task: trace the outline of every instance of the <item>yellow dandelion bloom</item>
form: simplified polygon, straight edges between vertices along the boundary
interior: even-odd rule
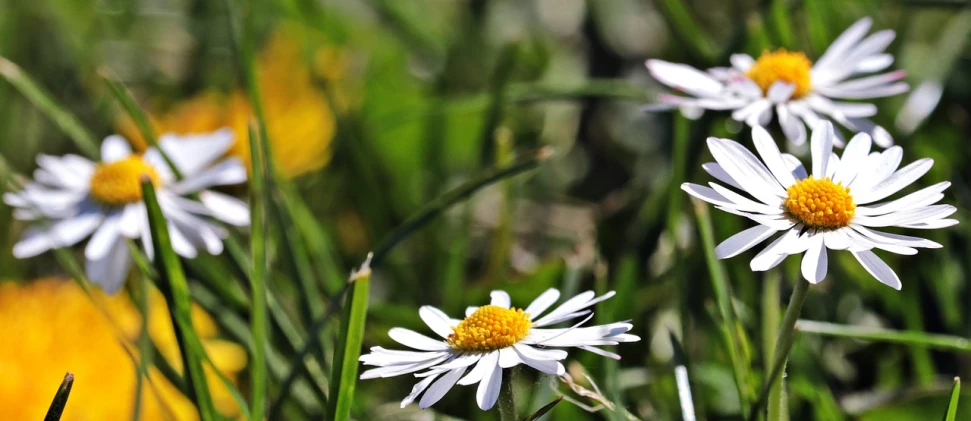
[[[0,420],[29,420],[42,419],[65,372],[75,374],[74,386],[62,417],[64,421],[130,419],[133,410],[136,385],[136,368],[126,349],[137,354],[135,343],[141,326],[141,314],[125,294],[109,296],[92,287],[95,300],[104,310],[98,309],[75,282],[61,279],[47,279],[24,284],[0,282],[0,344],[0,406]],[[192,403],[153,367],[142,391],[141,420],[196,420],[198,416]],[[246,352],[238,345],[214,339],[216,328],[211,318],[198,308],[192,316],[212,363],[232,381],[246,365]],[[168,312],[161,294],[154,290],[150,300],[149,333],[163,355],[177,370],[181,370],[181,359]],[[239,415],[235,402],[214,373],[209,372],[209,382],[217,408],[227,416]]]
[[[314,77],[330,80],[343,77],[344,59],[336,49],[324,47],[318,48],[306,61],[293,29],[285,27],[272,35],[258,60],[257,71],[266,122],[275,164],[282,175],[291,178],[322,168],[331,158],[330,143],[335,131],[334,115],[324,94],[315,85]],[[194,134],[211,132],[223,127],[231,127],[237,140],[228,154],[238,157],[249,166],[250,152],[248,137],[248,125],[253,115],[247,96],[241,89],[227,94],[213,91],[203,92],[177,105],[166,112],[150,116],[156,133]],[[139,149],[147,146],[137,127],[126,115],[121,114],[117,129]],[[335,95],[335,100],[342,109],[348,105],[345,95]]]

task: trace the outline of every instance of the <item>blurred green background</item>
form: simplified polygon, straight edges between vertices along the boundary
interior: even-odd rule
[[[546,288],[616,290],[621,293],[598,308],[598,320],[632,320],[643,341],[616,348],[624,360],[615,362],[581,352],[571,353],[570,373],[589,389],[580,373],[589,372],[607,398],[640,419],[675,420],[681,417],[674,380],[671,331],[684,343],[698,417],[713,420],[740,419],[737,391],[719,333],[718,318],[694,207],[677,186],[684,180],[708,180],[699,165],[710,160],[703,138],[710,135],[750,142],[750,130],[717,112],[690,122],[672,113],[646,114],[640,108],[666,89],[649,78],[642,62],[652,57],[703,68],[726,65],[729,54],[784,47],[816,58],[840,32],[861,17],[872,16],[875,28],[898,31],[890,50],[919,99],[907,94],[879,101],[877,119],[905,149],[905,161],[931,156],[936,164],[918,187],[950,179],[946,201],[960,208],[957,218],[966,222],[970,198],[971,79],[968,44],[971,18],[962,1],[642,0],[289,0],[256,3],[260,74],[276,162],[308,206],[304,215],[327,233],[310,244],[321,303],[338,290],[347,273],[383,237],[429,201],[483,172],[549,147],[555,154],[534,172],[495,184],[455,207],[397,247],[374,275],[365,346],[395,347],[385,332],[394,325],[427,332],[417,315],[419,305],[434,305],[457,317],[466,306],[484,303],[491,288],[507,289],[520,307]],[[108,70],[130,87],[160,130],[187,133],[231,126],[243,137],[250,110],[240,103],[241,79],[230,16],[235,2],[188,0],[0,0],[0,55],[19,66],[99,138],[118,132],[140,142],[98,72]],[[969,353],[801,334],[787,369],[792,420],[924,420],[942,417],[953,377],[971,375]],[[969,269],[971,225],[964,223],[954,228],[923,233],[945,247],[911,256],[882,255],[899,274],[904,286],[899,293],[876,282],[848,255],[833,253],[829,279],[811,290],[801,318],[829,322],[966,336],[971,334],[971,295],[965,276]],[[798,275],[798,258],[788,259],[781,281],[750,272],[747,254],[724,262],[756,379],[765,363],[761,344],[776,332],[765,312],[781,307]],[[9,83],[0,82],[0,153],[14,173],[31,174],[37,154],[73,153],[77,146]],[[474,388],[456,387],[430,411],[397,407],[415,380],[408,376],[359,382],[354,416],[360,419],[495,419],[474,406]],[[50,254],[21,262],[9,253],[26,226],[12,219],[10,207],[0,204],[0,279],[19,283],[64,273]],[[598,403],[571,392],[567,386],[524,370],[518,377],[519,404],[529,413],[562,392],[591,407]],[[280,263],[270,283],[301,330],[312,318],[298,305],[294,269]],[[554,408],[551,419],[619,419],[607,410],[592,415],[565,401]],[[712,211],[716,243],[748,225],[739,218]],[[318,407],[285,412],[293,419],[320,413]],[[683,165],[675,165],[675,138],[684,140]],[[332,328],[323,340],[326,356],[334,341]],[[960,418],[971,417],[971,404],[964,404]],[[908,101],[925,106],[902,113]],[[289,253],[282,245],[270,252],[279,256]]]

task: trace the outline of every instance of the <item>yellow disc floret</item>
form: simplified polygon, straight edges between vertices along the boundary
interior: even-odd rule
[[[774,83],[779,81],[789,83],[795,86],[791,99],[798,99],[811,92],[811,82],[810,75],[812,63],[802,52],[790,52],[784,49],[780,49],[774,52],[764,51],[745,75],[757,84],[765,95]]]
[[[521,309],[509,309],[491,305],[487,305],[479,308],[453,328],[453,333],[447,338],[447,342],[452,348],[464,351],[490,351],[508,347],[518,342],[527,336],[531,325],[528,314]]]
[[[155,186],[160,185],[160,178],[154,168],[138,156],[134,155],[114,162],[98,164],[90,181],[90,196],[101,204],[115,206],[142,201],[141,177],[145,176],[149,178]]]
[[[816,179],[811,176],[794,184],[787,189],[788,196],[785,202],[785,207],[789,216],[810,227],[816,228],[833,229],[847,226],[854,216],[856,207],[850,194],[850,189],[845,187],[840,183],[834,183],[828,178]]]

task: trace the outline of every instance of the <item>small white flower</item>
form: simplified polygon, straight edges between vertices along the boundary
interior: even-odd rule
[[[109,293],[117,292],[127,275],[131,260],[124,238],[140,239],[150,258],[153,252],[146,209],[142,200],[141,177],[148,177],[156,187],[159,203],[167,220],[173,247],[179,255],[189,258],[195,257],[199,248],[216,255],[222,252],[223,240],[229,232],[206,219],[212,217],[234,225],[249,225],[249,210],[245,203],[228,195],[203,189],[213,186],[236,184],[246,181],[248,171],[237,158],[221,159],[233,142],[232,132],[226,129],[204,135],[182,136],[162,135],[158,143],[184,177],[178,181],[157,149],[150,148],[142,155],[134,154],[126,140],[116,135],[106,137],[101,148],[101,162],[97,163],[76,155],[55,156],[41,155],[37,158],[40,168],[34,172],[34,181],[27,183],[21,192],[4,194],[4,202],[15,207],[15,218],[37,222],[12,249],[16,258],[32,257],[54,248],[71,246],[90,236],[85,252],[87,276]],[[200,202],[182,197],[198,192]]]
[[[436,307],[422,306],[418,314],[429,328],[443,339],[436,340],[407,329],[393,327],[388,335],[398,343],[420,351],[402,351],[371,347],[371,353],[359,357],[363,364],[380,367],[363,372],[361,379],[396,376],[420,372],[414,376],[422,378],[400,404],[402,408],[412,403],[422,394],[419,406],[423,409],[435,404],[456,384],[467,385],[478,383],[476,399],[481,410],[491,409],[498,399],[503,369],[525,364],[549,375],[562,375],[566,372],[560,361],[567,357],[567,351],[552,348],[575,347],[617,360],[620,356],[595,347],[637,341],[639,337],[626,333],[633,327],[630,323],[622,322],[599,326],[579,327],[592,317],[590,306],[614,296],[614,291],[598,297],[590,290],[568,300],[542,317],[538,317],[560,298],[560,292],[549,288],[524,309],[510,308],[510,297],[505,291],[492,291],[490,304],[482,307],[468,307],[465,320],[452,319]],[[545,327],[586,316],[583,320],[568,328],[550,329]]]
[[[906,74],[902,71],[895,71],[854,79],[850,77],[883,70],[893,63],[893,56],[883,52],[896,36],[892,30],[883,30],[864,38],[872,23],[868,17],[855,23],[837,38],[814,65],[803,53],[786,51],[764,52],[757,60],[743,53],[731,56],[731,68],[714,68],[704,72],[689,66],[657,60],[646,60],[647,70],[660,82],[692,96],[686,97],[664,94],[659,97],[660,103],[647,106],[648,111],[678,108],[688,117],[697,117],[705,110],[733,110],[732,118],[753,127],[769,125],[775,109],[781,127],[792,145],[803,145],[806,139],[806,126],[813,127],[821,120],[834,120],[852,131],[868,133],[879,146],[886,148],[894,143],[888,132],[868,119],[877,113],[877,107],[870,103],[841,102],[833,99],[869,99],[895,95],[908,91],[908,85],[901,81]],[[835,146],[843,147],[842,135],[836,131]]]
[[[821,122],[813,131],[811,140],[812,170],[810,175],[796,157],[781,153],[770,135],[760,127],[753,128],[753,139],[761,161],[747,149],[732,140],[710,137],[707,142],[716,163],[703,164],[703,168],[716,179],[752,196],[753,200],[717,183],[709,183],[711,188],[685,182],[681,188],[693,196],[713,204],[719,209],[751,219],[759,224],[727,239],[715,248],[717,258],[733,257],[763,242],[777,233],[783,233],[751,261],[751,270],[764,271],[776,266],[788,255],[804,253],[801,266],[803,277],[814,284],[823,280],[827,272],[827,249],[849,250],[870,274],[885,284],[899,290],[902,284],[894,271],[871,250],[878,249],[905,255],[917,254],[916,248],[941,248],[940,244],[926,239],[878,231],[872,228],[899,227],[921,229],[935,229],[955,225],[958,221],[946,218],[957,210],[953,205],[937,204],[950,182],[942,182],[893,200],[880,202],[908,186],[929,171],[934,161],[926,157],[899,169],[903,153],[898,145],[881,152],[870,152],[872,138],[863,132],[851,138],[841,158],[832,153],[833,127],[829,122]]]

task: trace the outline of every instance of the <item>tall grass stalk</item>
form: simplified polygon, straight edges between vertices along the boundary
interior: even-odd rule
[[[192,322],[192,302],[187,282],[178,256],[172,248],[167,223],[160,208],[154,187],[151,180],[143,179],[141,185],[147,210],[153,245],[156,252],[155,263],[156,269],[161,277],[160,286],[169,303],[170,313],[181,353],[189,396],[195,404],[203,421],[209,421],[219,419],[214,406],[203,368],[203,361],[207,359]]]
[[[340,335],[341,341],[334,355],[333,370],[331,374],[331,389],[328,408],[329,420],[344,420],[349,419],[355,393],[360,353],[362,344],[368,305],[368,296],[370,287],[371,267],[371,260],[374,255],[369,254],[367,259],[358,270],[352,273],[349,279],[350,290],[344,307]]]

